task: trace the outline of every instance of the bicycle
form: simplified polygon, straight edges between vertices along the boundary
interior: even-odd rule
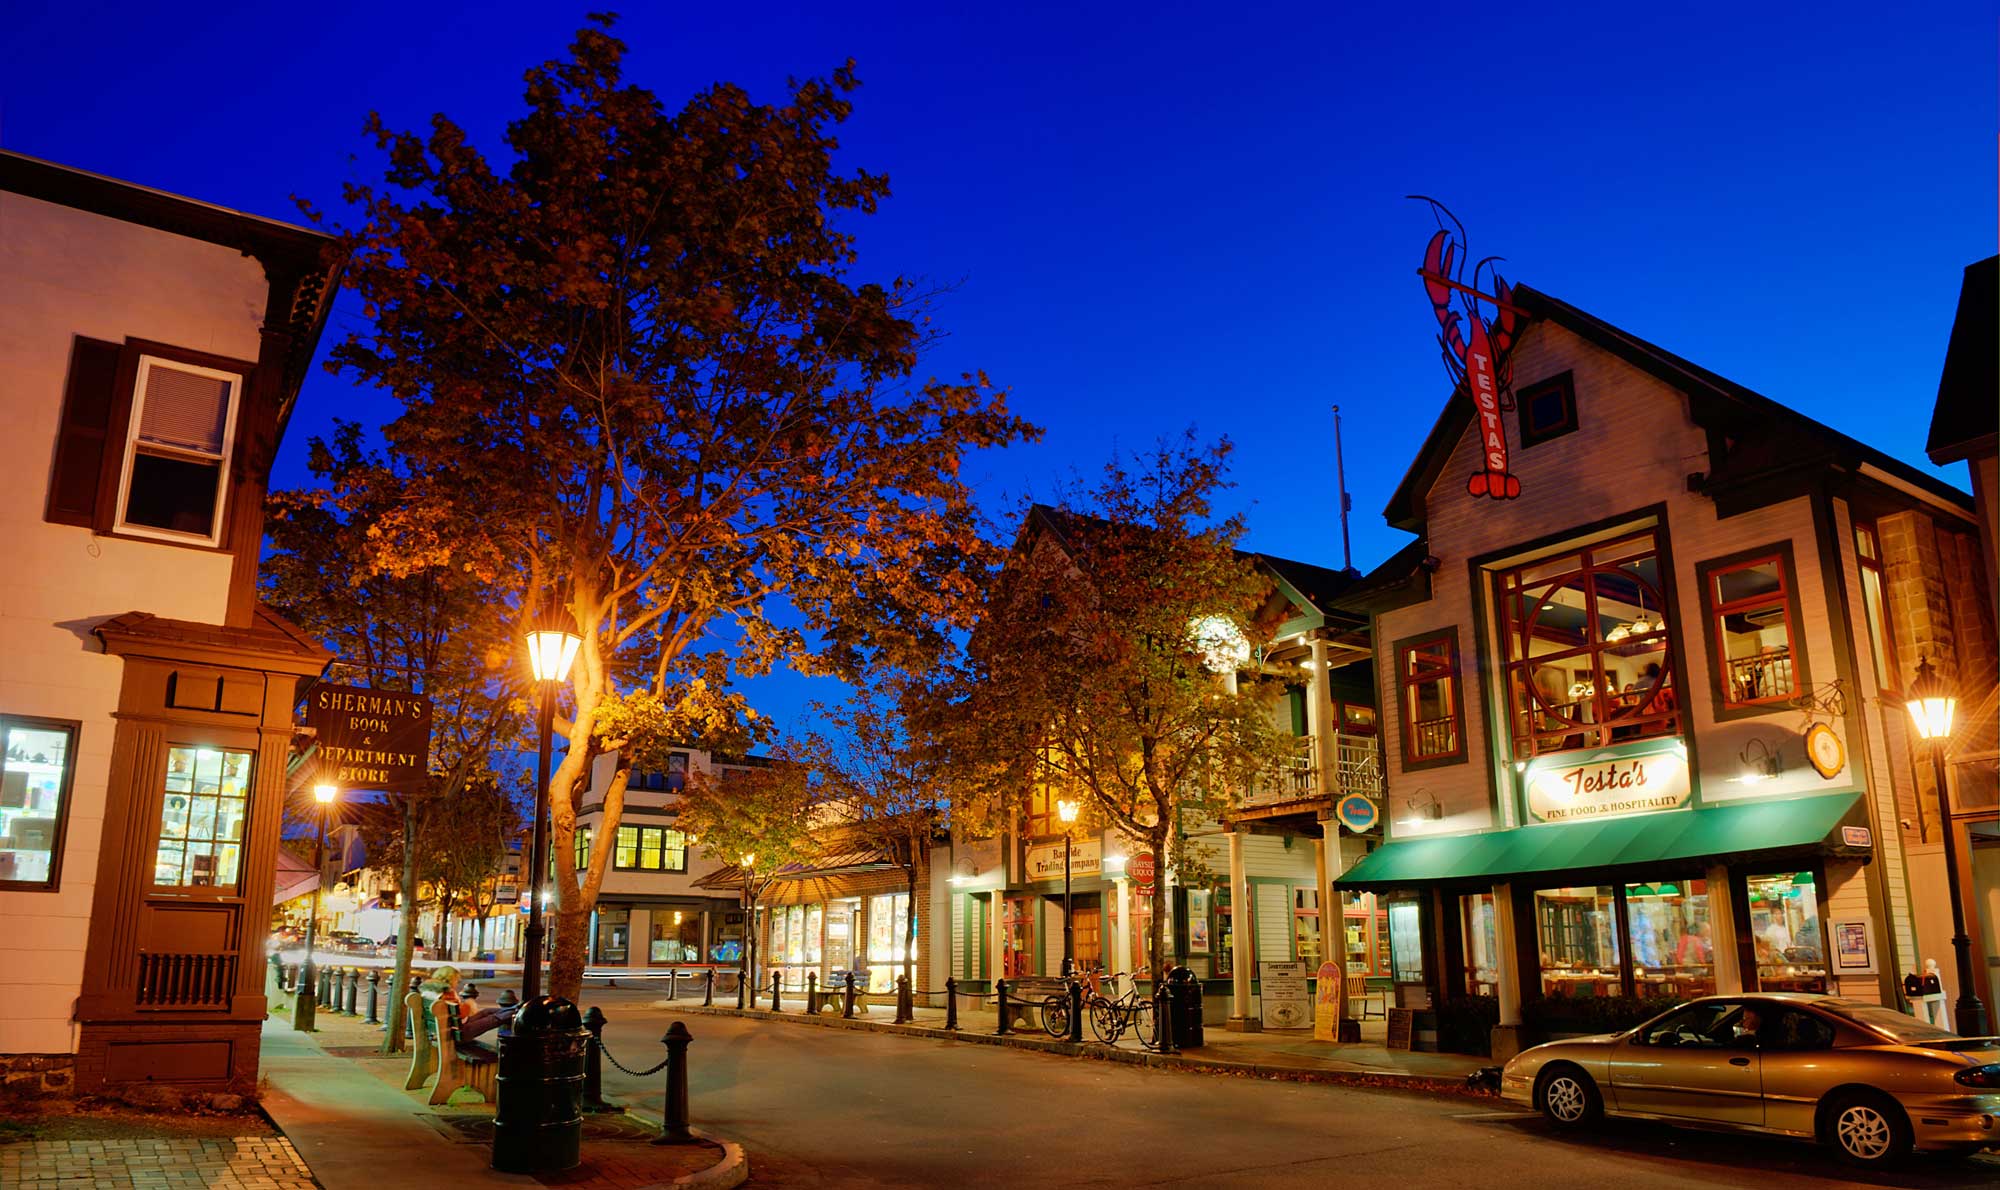
[[[1085,1004],[1094,1037],[1101,1043],[1114,1046],[1129,1031],[1136,1031],[1141,1045],[1150,1051],[1158,1048],[1158,1032],[1153,1001],[1138,994],[1136,978],[1121,995],[1106,996],[1099,989],[1101,975],[1087,978],[1088,989]],[[1127,977],[1121,973],[1108,976],[1114,982]]]

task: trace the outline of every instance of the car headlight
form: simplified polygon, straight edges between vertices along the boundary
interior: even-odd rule
[[[2000,1064],[1988,1064],[1980,1066],[1963,1068],[1953,1074],[1954,1082],[1964,1086],[1985,1089],[2000,1089]]]

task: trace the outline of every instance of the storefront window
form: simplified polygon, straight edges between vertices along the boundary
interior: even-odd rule
[[[234,889],[238,882],[252,764],[252,753],[177,745],[170,749],[153,885],[160,887],[208,887]]]
[[[1756,958],[1759,989],[1768,992],[1820,992],[1828,991],[1824,944],[1815,876],[1809,871],[1746,878],[1750,924]]]
[[[702,917],[699,910],[653,908],[648,959],[655,963],[679,963],[700,962],[702,957],[701,934]]]
[[[723,914],[714,939],[710,946],[710,961],[720,963],[739,963],[743,957],[743,912],[733,911]]]
[[[1342,893],[1345,961],[1348,973],[1387,977],[1390,971],[1387,908],[1379,905],[1373,893]]]
[[[868,899],[868,955],[870,963],[870,991],[886,992],[892,987],[909,945],[910,903],[908,894],[881,894]]]
[[[629,910],[623,909],[612,910],[606,909],[597,913],[597,941],[595,961],[602,964],[623,965],[628,960]]]
[[[1549,998],[1620,995],[1622,985],[1621,962],[1614,890],[1607,886],[1542,889],[1534,893],[1539,944],[1542,993]]]
[[[1499,605],[1515,758],[1675,734],[1679,731],[1678,690],[1669,644],[1669,627],[1655,535],[1651,531],[1495,574],[1494,585]]]
[[[1625,885],[1628,926],[1636,992],[1640,997],[1688,998],[1715,994],[1713,935],[1706,880],[1669,880]]]
[[[1464,946],[1465,990],[1469,995],[1497,996],[1500,965],[1496,935],[1494,899],[1491,894],[1476,894],[1460,897],[1461,930]]]
[[[75,757],[75,728],[66,724],[15,717],[0,717],[0,742],[4,742],[4,762],[0,762],[0,887],[53,889],[57,886],[61,829],[68,810]]]
[[[1305,963],[1310,971],[1317,971],[1321,961],[1321,925],[1318,890],[1308,888],[1293,888],[1293,926],[1295,958],[1299,961]]]
[[[1035,928],[1034,917],[1038,899],[1019,897],[1006,897],[1003,903],[1002,929],[1003,933],[1003,978],[1014,978],[1039,974],[1036,968]],[[871,928],[871,951],[873,933]]]
[[[1393,976],[1396,982],[1410,984],[1423,983],[1425,979],[1423,956],[1421,903],[1413,900],[1400,900],[1390,902],[1388,909],[1389,937]]]

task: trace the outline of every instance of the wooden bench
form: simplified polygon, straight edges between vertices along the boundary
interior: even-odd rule
[[[437,1080],[428,1101],[431,1105],[446,1104],[458,1090],[469,1088],[479,1093],[484,1102],[494,1102],[496,1089],[497,1053],[488,1047],[461,1039],[460,1003],[440,996],[431,1007],[435,1033],[438,1040],[439,1068]]]
[[[1006,980],[1009,1017],[1011,1028],[1047,1031],[1048,1020],[1047,1004],[1052,999],[1066,1002],[1069,996],[1069,982],[1060,978],[1025,976]]]
[[[418,1090],[438,1069],[438,1056],[435,1041],[434,1026],[425,998],[421,992],[413,989],[404,997],[405,1013],[405,1024],[412,1042],[412,1057],[410,1070],[405,1083],[405,1090]]]
[[[820,1003],[816,1006],[818,1010],[830,1010],[839,1012],[843,1010],[846,989],[851,984],[855,994],[855,1007],[857,1012],[865,1013],[868,1007],[866,1001],[868,976],[866,970],[834,970],[828,972],[823,983],[819,987]]]
[[[1345,977],[1345,994],[1348,1001],[1348,1011],[1350,1019],[1362,1020],[1385,1017],[1387,993],[1380,989],[1370,989],[1367,985],[1367,977],[1362,974],[1350,974]],[[1372,1005],[1375,1011],[1370,1011]]]

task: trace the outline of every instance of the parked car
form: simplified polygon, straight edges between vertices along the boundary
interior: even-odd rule
[[[385,938],[376,946],[374,952],[380,956],[393,958],[397,950],[399,938],[393,935]],[[412,951],[412,957],[416,959],[423,959],[427,957],[427,948],[421,941],[413,942]]]
[[[363,935],[350,931],[337,931],[326,934],[318,944],[319,948],[337,953],[370,954],[374,953],[374,943]]]
[[[2000,1037],[1964,1038],[1879,1005],[1805,993],[1707,997],[1682,1005],[1624,1032],[1552,1042],[1526,1050],[1505,1064],[1501,1077],[1502,1098],[1534,1107],[1560,1128],[1586,1127],[1605,1115],[1686,1123],[1818,1140],[1854,1166],[1887,1166],[1911,1151],[1966,1154],[2000,1146]]]

